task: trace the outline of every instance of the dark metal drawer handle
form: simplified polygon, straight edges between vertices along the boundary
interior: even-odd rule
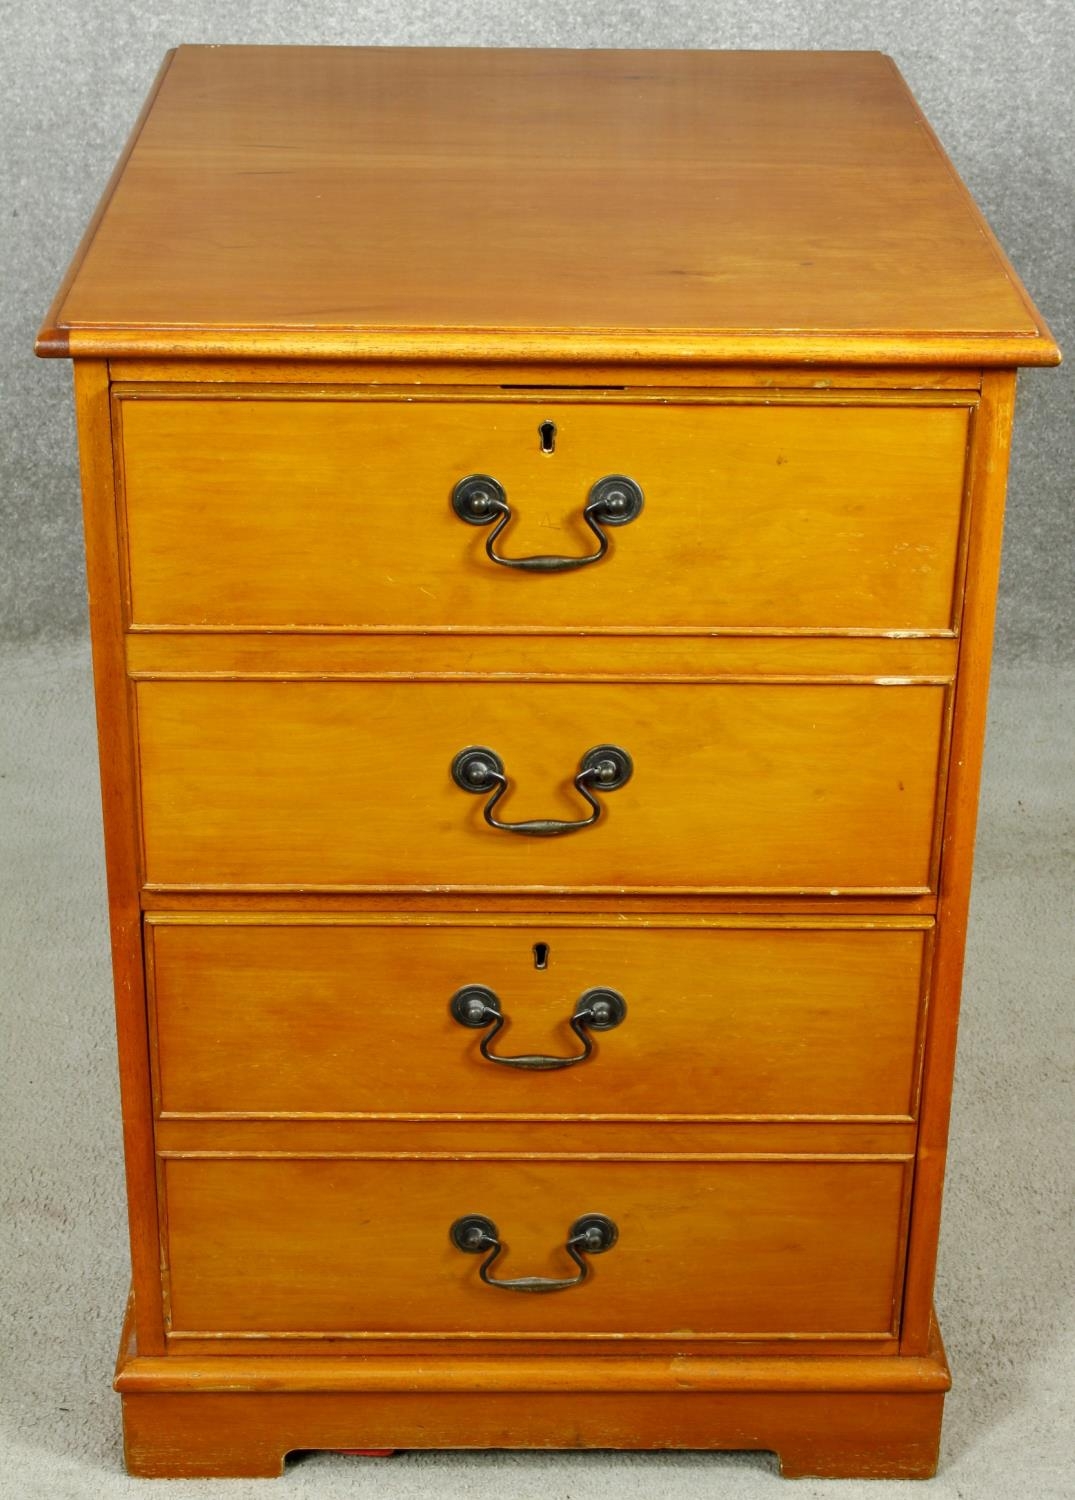
[[[504,487],[490,475],[474,474],[459,480],[452,492],[452,507],[459,518],[470,525],[485,526],[497,521],[484,547],[488,556],[496,564],[513,569],[544,573],[565,572],[599,562],[608,552],[609,540],[602,527],[629,525],[640,514],[644,503],[643,491],[635,481],[623,475],[610,475],[598,480],[591,488],[582,518],[598,541],[597,551],[580,557],[545,555],[511,558],[496,553],[495,542],[513,518]]]
[[[630,754],[614,745],[601,745],[589,750],[582,758],[579,771],[574,778],[574,787],[591,807],[590,816],[574,821],[540,819],[511,823],[498,820],[493,812],[509,786],[503,762],[496,752],[482,746],[470,746],[460,751],[453,760],[450,773],[457,786],[472,794],[492,793],[483,810],[485,821],[495,829],[532,837],[548,837],[571,833],[595,824],[601,816],[602,807],[590,789],[609,793],[625,785],[634,770]]]
[[[499,997],[484,985],[468,985],[457,991],[450,1003],[451,1014],[458,1023],[471,1029],[492,1027],[482,1039],[480,1046],[481,1055],[491,1062],[508,1067],[532,1070],[555,1070],[570,1067],[589,1060],[594,1046],[590,1031],[607,1031],[619,1026],[626,1017],[627,1007],[622,995],[606,987],[587,990],[578,1000],[569,1024],[584,1046],[581,1052],[565,1057],[542,1055],[497,1056],[489,1049],[506,1022]]]
[[[466,1253],[481,1254],[490,1251],[480,1268],[480,1278],[487,1285],[501,1289],[529,1293],[541,1293],[565,1290],[583,1283],[589,1274],[589,1266],[582,1256],[604,1253],[614,1246],[618,1238],[618,1228],[606,1215],[593,1213],[577,1219],[568,1232],[565,1249],[578,1268],[576,1276],[563,1279],[536,1277],[522,1277],[511,1279],[495,1279],[490,1274],[491,1268],[506,1247],[501,1241],[495,1223],[484,1215],[466,1215],[456,1220],[451,1227],[450,1234],[455,1247]]]

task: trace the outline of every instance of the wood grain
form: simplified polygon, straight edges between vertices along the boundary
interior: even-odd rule
[[[947,390],[972,393],[980,389],[982,371],[971,367],[868,365],[726,365],[700,356],[689,365],[649,363],[643,359],[611,365],[574,361],[567,368],[561,363],[531,363],[521,368],[515,361],[453,361],[449,367],[431,360],[304,359],[300,367],[303,382],[324,384],[434,386],[452,391],[467,387],[514,389],[540,388],[656,391],[666,387],[742,391],[773,390]],[[294,360],[215,358],[211,361],[176,357],[159,359],[116,358],[109,361],[110,378],[118,386],[132,383],[259,384],[293,385],[298,371]]]
[[[124,1394],[125,1467],[139,1477],[278,1477],[288,1451],[300,1449],[478,1448],[712,1450],[775,1451],[784,1477],[924,1479],[936,1473],[944,1392],[898,1394],[778,1393],[741,1391],[710,1394],[527,1393],[523,1395],[484,1394],[479,1398],[439,1394],[271,1394]]]
[[[271,1476],[281,1474],[286,1454],[293,1449],[370,1447],[375,1432],[382,1446],[515,1446],[523,1433],[533,1447],[770,1448],[778,1454],[784,1475],[927,1477],[936,1466],[943,1396],[951,1381],[936,1324],[925,1356],[880,1359],[847,1342],[809,1358],[671,1353],[650,1348],[643,1358],[633,1352],[539,1355],[499,1345],[496,1359],[446,1350],[348,1360],[319,1354],[298,1357],[192,1356],[156,1360],[138,1353],[129,1310],[114,1382],[123,1395],[125,1461],[130,1472],[145,1476]]]
[[[446,1117],[390,1111],[382,1115],[335,1115],[322,1111],[300,1115],[277,1112],[204,1114],[162,1111],[156,1120],[155,1137],[161,1156],[256,1155],[290,1152],[314,1157],[347,1156],[359,1151],[383,1157],[460,1157],[489,1145],[484,1128],[495,1124],[496,1152],[508,1159],[538,1155],[552,1158],[603,1157],[735,1156],[742,1159],[765,1156],[913,1157],[916,1141],[917,1123],[905,1114],[886,1116],[775,1116],[688,1112],[668,1106],[660,1115],[625,1114],[611,1110],[596,1114],[562,1112],[531,1117],[507,1111],[482,1111],[475,1099],[470,1109]]]
[[[708,1353],[688,1361],[673,1352],[651,1350],[642,1355],[588,1351],[580,1357],[527,1354],[495,1357],[471,1350],[465,1360],[443,1350],[416,1368],[398,1355],[347,1360],[322,1354],[282,1363],[279,1358],[242,1355],[217,1359],[187,1356],[180,1360],[131,1355],[121,1362],[116,1387],[126,1394],[233,1390],[236,1394],[271,1390],[284,1379],[293,1391],[307,1393],[382,1391],[466,1392],[511,1391],[713,1391],[748,1388],[791,1393],[825,1388],[833,1392],[942,1391],[948,1388],[947,1372],[935,1354],[882,1361],[850,1355],[841,1347],[814,1361]]]
[[[848,635],[820,638],[804,633],[710,635],[648,632],[643,635],[597,630],[571,636],[539,627],[530,632],[506,634],[477,629],[473,632],[423,632],[419,649],[414,636],[403,632],[369,635],[342,630],[265,631],[131,630],[126,639],[127,672],[134,678],[265,678],[447,680],[490,677],[530,680],[712,681],[913,680],[939,682],[954,681],[958,644],[956,637],[881,639]],[[556,639],[550,652],[549,633]]]
[[[969,408],[959,405],[832,405],[804,396],[789,404],[753,404],[567,399],[559,392],[483,400],[308,397],[278,401],[255,389],[220,398],[147,396],[118,400],[134,624],[247,627],[316,626],[514,629],[778,628],[891,632],[952,629]],[[497,544],[502,555],[587,556],[596,543],[582,516],[593,483],[609,474],[629,474],[647,496],[641,517],[611,534],[611,553],[598,564],[569,573],[541,575],[495,565],[485,554],[489,529],[461,523],[448,502],[456,482],[473,473],[493,475],[505,489],[514,518]],[[554,452],[543,453],[537,429],[544,420],[555,424]]]
[[[193,1331],[362,1329],[370,1332],[573,1333],[762,1336],[789,1333],[889,1334],[896,1315],[905,1170],[902,1162],[493,1161],[214,1159],[167,1159],[165,1166],[170,1327]],[[607,1214],[618,1224],[620,1239],[594,1266],[584,1286],[530,1298],[489,1287],[478,1280],[479,1257],[463,1254],[449,1240],[449,1227],[461,1214],[485,1213],[499,1226],[506,1246],[496,1274],[565,1277],[575,1271],[563,1248],[571,1222],[590,1211]]]
[[[948,1135],[986,714],[1015,388],[1015,373],[997,372],[985,376],[972,475],[971,550],[973,565],[968,575],[963,614],[957,694],[943,840],[939,924],[927,1040],[914,1207],[907,1274],[907,1312],[903,1330],[903,1345],[909,1353],[922,1352],[928,1343]]]
[[[174,47],[166,52],[147,96],[106,185],[51,303],[36,341],[35,351],[41,357],[65,357],[71,352],[68,331],[59,327],[61,310],[95,237],[99,225],[107,209],[154,104],[159,89],[171,66],[175,53]],[[107,377],[108,365],[103,360],[100,365]],[[84,357],[83,362],[87,369],[93,361]]]
[[[943,687],[621,685],[140,682],[137,687],[146,877],[153,885],[472,888],[766,888],[771,890],[929,888],[947,695]],[[460,790],[449,775],[453,757],[468,745],[488,745],[503,758],[511,788],[496,811],[502,819],[579,818],[588,811],[571,783],[586,750],[603,743],[624,745],[636,769],[628,784],[604,797],[607,811],[596,825],[567,837],[534,839],[490,829],[482,819],[484,799]]]
[[[117,536],[107,370],[102,362],[79,362],[74,371],[75,405],[78,426],[91,639],[100,759],[101,792],[127,1188],[129,1205],[129,1236],[139,1344],[145,1353],[164,1352],[164,1336],[160,1279],[151,1093],[139,896],[141,868],[138,827],[136,769],[131,720],[131,690],[124,663],[120,549]]]
[[[205,912],[252,913],[265,911],[312,914],[419,912],[533,914],[543,917],[568,913],[600,918],[609,915],[610,896],[581,888],[554,891],[479,889],[443,892],[410,888],[387,891],[353,888],[308,891],[297,888],[272,891],[269,903],[260,889],[157,888],[146,886],[141,893],[142,911],[193,914]],[[615,913],[624,917],[643,916],[669,908],[685,916],[784,915],[823,916],[838,912],[869,918],[909,915],[932,917],[937,899],[929,892],[911,895],[897,888],[882,894],[844,893],[834,897],[828,892],[775,895],[748,891],[675,893],[672,901],[654,898],[670,895],[668,889],[615,893]]]
[[[168,1114],[273,1113],[534,1116],[562,1115],[800,1116],[911,1115],[914,1106],[917,1032],[925,939],[923,930],[649,930],[391,926],[218,924],[153,922],[151,964],[161,1109]],[[597,1050],[588,1063],[560,1071],[533,1072],[492,1065],[477,1049],[484,1032],[467,1030],[452,1019],[447,1004],[456,990],[477,982],[493,989],[510,1021],[493,1046],[498,1054],[576,1055],[582,1046],[567,1024],[580,997],[595,986],[612,987],[628,1000],[627,1019],[612,1032],[594,1034]],[[535,947],[543,942],[545,969],[536,969]]]
[[[40,333],[39,352],[53,354],[490,359],[712,359],[956,364],[1055,363],[1058,350],[925,124],[891,60],[879,54],[185,47],[176,50],[137,140],[59,307]]]
[[[39,353],[75,357],[134,1285],[118,1370],[129,1471],[152,1476],[272,1475],[293,1448],[491,1447],[773,1448],[786,1475],[924,1477],[935,1469],[947,1368],[931,1308],[1016,365],[1057,363],[1059,350],[893,66],[881,54],[180,47],[167,62],[38,338]],[[550,579],[499,570],[448,506],[452,484],[475,470],[496,475],[516,512],[503,552],[581,552],[580,508],[595,478],[626,470],[644,487],[647,506],[598,567]],[[448,770],[463,745],[485,742],[503,756],[511,787],[497,811],[508,820],[584,814],[571,782],[583,751],[602,741],[626,745],[636,772],[584,833],[534,841],[491,830]],[[497,1069],[447,1013],[454,988],[490,984],[510,1018],[497,1050],[565,1052],[569,1011],[584,988],[609,984],[627,997],[627,1020],[577,1069],[536,1074]],[[488,1213],[507,1243],[499,1274],[569,1274],[568,1224],[595,1209],[613,1215],[621,1237],[583,1285],[541,1298],[498,1292],[447,1236],[459,1213]],[[556,452],[538,451],[540,421],[556,422]]]

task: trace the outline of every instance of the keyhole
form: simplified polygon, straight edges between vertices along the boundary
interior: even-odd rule
[[[545,420],[539,426],[539,433],[542,453],[550,454],[554,452],[557,432],[556,424],[549,420]]]
[[[534,963],[535,969],[540,970],[546,969],[548,965],[549,953],[549,944],[545,942],[538,942],[533,945]]]

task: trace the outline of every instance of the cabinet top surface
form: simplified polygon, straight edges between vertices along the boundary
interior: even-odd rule
[[[579,51],[188,46],[170,53],[131,144],[39,335],[39,353],[65,355],[623,359],[1055,364],[1058,350],[889,58],[878,53]]]

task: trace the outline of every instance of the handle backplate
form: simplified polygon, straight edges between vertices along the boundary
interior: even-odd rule
[[[607,554],[609,542],[603,528],[627,525],[638,517],[644,505],[644,494],[637,482],[625,475],[608,475],[594,482],[582,513],[583,520],[599,543],[594,552],[580,556],[540,555],[512,558],[497,552],[495,543],[513,517],[503,485],[489,474],[472,474],[458,481],[453,489],[451,501],[455,515],[468,524],[483,527],[495,523],[484,548],[491,561],[509,569],[538,573],[558,573],[575,570],[598,562]]]
[[[491,1052],[492,1043],[507,1021],[498,996],[487,986],[472,983],[457,991],[450,1002],[450,1013],[459,1024],[472,1029],[490,1028],[480,1044],[481,1055],[490,1062],[512,1068],[536,1071],[561,1070],[587,1061],[593,1053],[591,1031],[604,1032],[618,1027],[626,1018],[627,1006],[623,996],[614,990],[604,987],[589,989],[577,1000],[569,1025],[583,1045],[583,1051],[566,1056],[557,1056],[540,1054],[507,1056]]]
[[[495,817],[495,808],[507,790],[508,783],[503,760],[495,751],[483,746],[469,746],[458,752],[452,761],[451,775],[456,785],[468,793],[480,795],[491,794],[483,812],[485,820],[494,829],[532,837],[551,837],[575,832],[595,824],[601,816],[602,807],[593,792],[612,792],[625,785],[633,773],[633,761],[627,751],[616,745],[598,745],[584,753],[574,780],[574,786],[590,807],[590,815],[580,820],[539,819],[510,823]]]
[[[581,1216],[571,1225],[564,1248],[578,1268],[577,1275],[567,1278],[525,1277],[498,1279],[491,1275],[491,1267],[507,1247],[501,1240],[495,1223],[485,1215],[467,1214],[456,1220],[450,1228],[450,1238],[457,1249],[469,1254],[487,1254],[479,1270],[481,1281],[497,1289],[527,1293],[544,1293],[565,1290],[582,1284],[589,1276],[589,1267],[584,1257],[605,1253],[617,1243],[619,1231],[615,1223],[605,1214],[590,1213]]]

